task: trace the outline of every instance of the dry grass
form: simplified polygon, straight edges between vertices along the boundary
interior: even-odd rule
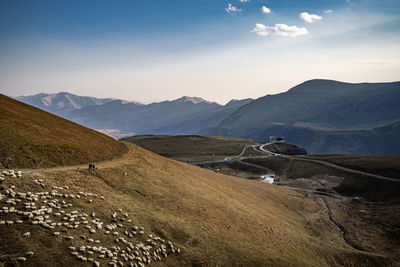
[[[127,151],[125,146],[109,137],[96,131],[92,130],[12,99],[0,94],[0,164],[6,167],[28,167],[32,168],[49,167],[64,165],[70,165],[110,159]]]
[[[215,137],[211,138],[191,135],[181,136],[157,135],[158,136],[150,135],[144,135],[142,136],[136,136],[129,138],[123,140],[129,142],[130,142],[145,148],[158,154],[181,161],[192,162],[219,160],[229,156],[235,156],[240,154],[246,145],[252,145],[258,143],[255,141],[238,138],[222,137]],[[254,154],[252,155],[258,154],[253,149],[249,148],[245,155]]]
[[[114,210],[120,208],[132,215],[136,224],[144,226],[146,230],[171,241],[183,249],[183,253],[169,257],[164,261],[155,265],[175,266],[180,265],[205,266],[336,266],[384,266],[390,263],[388,259],[379,255],[357,251],[344,244],[337,231],[328,220],[323,208],[319,204],[305,198],[296,192],[276,186],[232,177],[216,173],[162,157],[132,144],[128,144],[131,151],[120,159],[99,164],[96,173],[90,173],[86,170],[68,169],[42,171],[4,182],[7,187],[13,184],[21,191],[43,191],[31,183],[33,179],[41,178],[48,187],[68,185],[72,191],[86,191],[105,196],[105,200],[91,203],[73,200],[75,207],[89,214],[94,211],[102,220],[107,221]],[[77,265],[77,261],[66,253],[69,243],[58,241],[45,230],[35,231],[31,228],[32,235],[30,239],[23,239],[19,237],[25,229],[23,225],[8,228],[0,227],[0,250],[3,255],[29,250],[37,252],[36,256],[29,260],[31,266]],[[99,236],[103,245],[114,245],[109,236]],[[128,177],[122,174],[128,172]]]
[[[309,158],[326,161],[334,164],[348,168],[357,170],[388,177],[400,179],[400,156],[378,155],[316,155],[314,156],[310,156]]]

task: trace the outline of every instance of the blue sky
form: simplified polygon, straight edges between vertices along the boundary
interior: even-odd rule
[[[119,98],[147,102],[177,98],[183,95],[198,96],[222,103],[234,98],[258,97],[268,94],[282,92],[299,83],[312,78],[325,78],[352,82],[400,80],[400,0],[307,0],[299,1],[271,0],[229,1],[207,0],[191,1],[187,0],[75,1],[28,1],[0,0],[0,92],[10,95],[23,95],[44,92],[69,91],[77,94]]]

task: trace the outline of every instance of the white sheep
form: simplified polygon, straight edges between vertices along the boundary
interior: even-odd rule
[[[18,257],[17,260],[22,262],[26,262],[26,258],[24,257]]]
[[[22,236],[24,237],[28,237],[32,234],[29,232],[24,233]]]

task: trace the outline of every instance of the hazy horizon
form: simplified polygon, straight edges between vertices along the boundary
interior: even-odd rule
[[[232,99],[257,98],[265,95],[283,92],[309,79],[329,79],[347,82],[388,82],[400,80],[400,2],[393,0],[348,0],[322,1],[310,0],[299,3],[292,1],[264,1],[254,0],[216,1],[208,0],[193,2],[175,0],[171,1],[121,1],[116,4],[104,1],[66,2],[42,1],[2,1],[0,11],[0,89],[3,94],[14,96],[65,91],[75,94],[106,98],[114,98],[147,103],[176,99],[182,96],[202,97],[206,100],[224,104]]]
[[[78,96],[87,97],[104,98],[102,99],[109,98],[114,98],[115,100],[119,100],[131,102],[136,102],[140,104],[144,104],[146,105],[154,103],[157,103],[165,101],[171,101],[179,99],[184,97],[188,97],[201,98],[206,101],[213,102],[221,105],[225,105],[230,101],[234,100],[255,99],[265,96],[266,95],[262,95],[258,97],[254,98],[249,97],[245,98],[237,99],[239,98],[232,98],[224,102],[213,101],[208,99],[207,97],[196,96],[192,95],[192,96],[183,95],[176,98],[166,99],[162,99],[150,101],[141,101],[134,99],[125,99],[113,97],[106,97],[91,95],[79,94],[72,93],[68,91],[62,90],[61,91],[47,92],[40,92],[31,94],[21,95],[6,95],[10,97],[15,98],[25,96],[30,96],[40,94],[51,94],[66,93],[70,93]],[[376,82],[377,83],[385,83],[400,82],[400,80],[396,81],[396,80],[392,81],[388,81]],[[287,89],[277,93],[277,94],[286,92],[292,88]],[[311,79],[314,80],[320,80],[318,79]],[[319,79],[322,80],[326,80],[324,79]],[[341,82],[345,82],[343,81],[338,81]]]

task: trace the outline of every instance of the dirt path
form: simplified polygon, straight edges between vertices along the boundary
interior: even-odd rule
[[[122,165],[128,159],[133,157],[138,152],[136,152],[133,144],[127,142],[123,142],[128,149],[128,152],[125,153],[119,157],[113,159],[95,163],[96,168],[100,169],[103,168],[116,167],[114,166]],[[88,163],[84,164],[69,166],[63,166],[51,168],[28,169],[20,169],[23,173],[30,174],[35,173],[58,172],[72,171],[80,169],[88,169]]]
[[[255,146],[258,146],[256,145],[246,145],[243,149],[241,153],[240,154],[236,156],[227,157],[223,160],[230,160],[236,158],[240,158],[245,152],[247,148],[252,147],[253,147],[253,150]]]

